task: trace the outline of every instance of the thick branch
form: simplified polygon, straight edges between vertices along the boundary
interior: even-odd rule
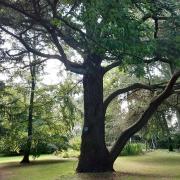
[[[5,85],[4,82],[0,81],[0,90],[4,89]]]
[[[155,29],[154,34],[154,38],[157,39],[158,37],[159,26],[158,19],[156,17],[154,20]]]
[[[4,5],[3,6],[14,10],[26,16],[27,17],[31,18],[32,19],[40,21],[39,20],[36,16],[32,16],[34,15],[28,13],[21,8],[18,8],[17,4],[16,3],[12,3],[4,1],[5,0],[0,0],[0,5]]]
[[[144,58],[144,60],[141,58],[136,56],[136,58],[141,59],[143,62],[144,63],[148,64],[159,61],[162,62],[166,63],[170,63],[170,62],[167,58],[163,57],[156,56],[156,57],[146,60]],[[103,68],[104,74],[111,70],[112,69],[121,65],[122,65],[122,60],[117,60],[119,61],[116,61],[109,65]],[[129,54],[125,54],[124,52],[124,55],[129,55],[132,56]]]
[[[122,63],[122,61],[120,60],[118,61],[117,61],[103,68],[104,74],[114,68],[121,65]]]
[[[179,77],[180,77],[180,71],[178,71],[178,72],[174,74],[163,92],[158,96],[154,99],[153,99],[147,108],[138,120],[138,121],[131,126],[122,133],[110,151],[111,161],[114,162],[118,156],[129,139],[130,137],[140,130],[143,126],[147,124],[148,120],[150,119],[161,103],[171,95],[173,90],[174,85]]]
[[[145,84],[136,83],[134,84],[129,86],[125,88],[116,90],[116,91],[109,95],[104,102],[104,112],[106,113],[107,108],[108,106],[114,98],[115,98],[119,95],[124,93],[138,89],[140,89],[153,90],[154,88],[154,86],[145,85]]]
[[[64,53],[63,56],[57,55],[58,54],[52,55],[44,53],[41,52],[36,49],[33,48],[29,46],[23,38],[14,34],[5,28],[1,26],[0,28],[5,32],[18,40],[19,40],[20,43],[24,45],[24,46],[27,50],[27,51],[32,53],[38,56],[50,59],[57,59],[61,61],[65,66],[67,70],[74,72],[78,74],[85,74],[86,72],[85,67],[84,69],[83,65],[76,63],[70,62],[72,61],[67,60],[66,56],[63,50],[64,49],[59,49],[63,47],[60,46],[60,44],[58,44],[59,46],[58,50],[61,52],[59,53]]]
[[[82,43],[80,43],[74,39],[70,32],[66,32],[66,33],[61,31],[57,28],[56,27],[57,35],[57,36],[61,38],[65,43],[66,41],[66,45],[67,44],[72,48],[76,50],[79,54],[83,55],[83,48],[84,48]]]
[[[14,57],[21,56],[28,53],[28,51],[26,50],[24,50],[14,54],[10,54],[11,51],[13,51],[13,49],[11,50],[6,51],[6,54],[10,57]]]
[[[144,63],[148,64],[159,61],[165,63],[170,63],[170,60],[166,59],[168,58],[162,57],[156,56],[156,57],[146,60],[144,60]]]
[[[152,14],[146,14],[142,19],[143,22],[149,19],[150,18],[154,20],[154,19],[161,20],[166,20],[170,17],[156,16]]]
[[[57,55],[52,55],[43,53],[29,46],[24,40],[24,39],[21,38],[21,37],[14,34],[5,28],[1,26],[0,28],[5,32],[18,40],[19,40],[20,44],[21,42],[27,50],[28,51],[36,55],[47,58],[52,59],[61,59],[61,56]]]

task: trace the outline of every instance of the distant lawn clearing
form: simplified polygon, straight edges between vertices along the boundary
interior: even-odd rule
[[[18,163],[22,157],[0,157],[0,180],[87,180],[121,180],[160,180],[158,179],[180,180],[180,153],[172,152],[171,154],[167,151],[162,151],[158,150],[153,152],[147,153],[145,155],[137,156],[121,157],[116,160],[115,167],[116,173],[92,174],[81,174],[79,175],[75,174],[75,169],[77,164],[77,160],[67,160],[61,159],[51,155],[44,155],[39,158],[31,163],[31,165],[27,165],[23,166]]]

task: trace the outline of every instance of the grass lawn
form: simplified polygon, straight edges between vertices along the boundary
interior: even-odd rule
[[[170,153],[167,151],[153,151],[155,152],[146,153],[145,155],[137,156],[121,157],[117,159],[114,167],[117,173],[92,174],[81,174],[79,175],[75,174],[75,169],[77,164],[77,160],[70,160],[58,159],[57,157],[50,155],[44,155],[34,161],[34,159],[30,165],[23,166],[18,163],[22,157],[0,157],[0,180],[87,180],[148,180],[157,180],[161,179],[168,180],[180,180],[180,153],[176,153],[174,152]]]

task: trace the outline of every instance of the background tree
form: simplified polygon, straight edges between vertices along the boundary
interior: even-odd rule
[[[4,89],[2,89],[1,96],[1,108],[0,113],[1,125],[3,132],[0,141],[1,146],[0,151],[1,152],[7,155],[18,154],[22,154],[27,146],[27,141],[28,131],[27,131],[29,112],[29,101],[32,87],[31,74],[30,69],[31,65],[35,66],[38,73],[36,80],[36,87],[34,100],[33,117],[33,133],[31,136],[31,149],[30,153],[37,156],[43,153],[47,153],[56,151],[60,151],[63,149],[67,149],[69,145],[68,142],[72,136],[72,132],[76,123],[81,118],[77,103],[73,96],[79,97],[79,80],[78,82],[71,76],[67,76],[59,85],[47,85],[42,83],[41,80],[43,73],[37,70],[40,66],[37,62],[35,63],[24,58],[23,62],[17,65],[15,61],[9,62],[8,66],[4,64],[2,69],[8,69],[8,71],[4,72],[6,76],[6,85]]]
[[[36,82],[36,67],[37,69],[36,65],[32,65],[33,61],[31,61],[29,66],[30,72],[30,82],[31,86],[30,91],[30,98],[29,102],[28,117],[28,131],[27,144],[24,150],[24,156],[22,161],[20,162],[23,163],[29,163],[29,157],[31,148],[33,132],[33,119],[34,103],[35,90]],[[36,60],[34,56],[33,59],[34,57],[34,61]]]

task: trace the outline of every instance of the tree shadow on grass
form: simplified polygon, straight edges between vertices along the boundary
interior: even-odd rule
[[[19,163],[21,162],[15,162],[5,163],[2,165],[2,169],[8,169],[20,167],[24,167],[37,166],[45,165],[56,164],[70,162],[75,161],[71,159],[53,159],[51,160],[34,160],[29,163],[21,164]]]
[[[58,179],[58,177],[56,180],[70,180],[68,179],[75,180],[159,180],[172,179],[169,177],[164,177],[156,175],[146,174],[132,173],[118,172],[115,172],[111,173],[89,173],[77,174],[71,177],[67,176],[62,176]]]

